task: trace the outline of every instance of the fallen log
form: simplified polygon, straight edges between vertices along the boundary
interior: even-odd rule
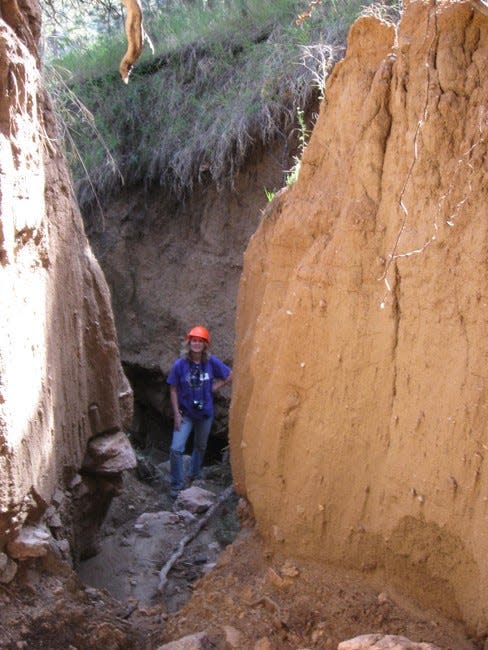
[[[224,490],[218,499],[198,522],[193,529],[185,536],[181,539],[177,548],[159,572],[159,581],[158,590],[162,593],[167,583],[167,577],[169,572],[179,558],[183,555],[186,545],[193,540],[202,529],[216,513],[221,505],[233,494],[233,485]]]

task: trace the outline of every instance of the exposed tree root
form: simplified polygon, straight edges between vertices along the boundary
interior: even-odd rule
[[[120,63],[119,69],[122,80],[128,84],[129,75],[134,63],[141,55],[143,44],[143,37],[144,33],[142,23],[142,10],[140,0],[121,0],[127,10],[127,15],[125,23],[125,27],[128,43],[127,50]]]

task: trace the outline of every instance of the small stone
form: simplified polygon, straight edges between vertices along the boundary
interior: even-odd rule
[[[337,650],[441,650],[439,647],[429,643],[416,643],[403,636],[375,634],[365,634],[343,642],[339,643]]]
[[[281,574],[287,577],[298,577],[300,573],[299,569],[289,560],[286,560],[282,568],[281,569]]]
[[[277,542],[283,543],[285,540],[285,538],[281,530],[278,526],[274,525],[272,529],[273,536]]]
[[[269,581],[274,585],[279,588],[283,588],[285,586],[285,582],[281,576],[272,568],[270,567],[267,572],[267,576]]]
[[[178,522],[178,517],[176,514],[166,511],[155,512],[145,513],[141,514],[137,519],[134,527],[146,525],[150,526],[155,525],[159,526],[169,524],[174,524]]]
[[[70,489],[73,489],[82,483],[82,478],[80,474],[76,474],[71,481],[69,485]]]
[[[179,510],[177,514],[179,519],[183,520],[183,523],[187,524],[191,524],[197,520],[197,517],[193,514],[187,510]]]
[[[11,582],[15,576],[17,571],[18,566],[16,562],[15,562],[4,553],[0,553],[0,583],[7,584]]]
[[[210,645],[210,641],[206,632],[202,632],[183,637],[179,640],[173,641],[158,647],[156,650],[206,650]]]
[[[206,575],[206,574],[211,572],[215,567],[216,566],[216,562],[207,562],[202,568],[203,573]]]
[[[195,514],[204,512],[212,506],[215,500],[215,496],[212,492],[196,486],[193,486],[180,492],[176,500],[175,506],[179,509],[185,509]]]
[[[389,599],[388,596],[388,595],[386,592],[382,592],[378,595],[377,600],[380,605],[387,603]]]
[[[312,633],[311,637],[314,644],[315,644],[321,640],[325,635],[325,631],[322,629],[315,629]]]
[[[242,633],[234,627],[227,625],[223,627],[225,636],[225,640],[229,648],[236,649],[242,648],[243,645],[242,640]]]
[[[49,527],[52,528],[62,528],[62,523],[59,514],[53,510],[53,512],[51,512],[46,516],[46,520]]]
[[[66,497],[64,492],[58,488],[57,488],[54,493],[53,498],[52,496],[52,501],[55,505],[59,507],[64,501]]]
[[[47,554],[52,538],[48,530],[43,526],[25,526],[14,540],[11,540],[7,545],[7,552],[12,558],[19,559],[24,559],[32,557],[41,557]]]

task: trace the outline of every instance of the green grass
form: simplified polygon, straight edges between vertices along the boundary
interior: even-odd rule
[[[117,69],[126,44],[121,37],[98,39],[83,51],[69,54],[45,67],[48,81],[59,114],[61,128],[81,207],[87,207],[99,198],[109,196],[122,184],[159,183],[179,196],[192,191],[195,183],[214,181],[219,187],[230,184],[255,145],[269,142],[278,136],[285,138],[297,125],[297,115],[318,99],[332,64],[343,53],[347,29],[363,7],[359,0],[325,0],[312,11],[310,18],[297,26],[296,17],[309,6],[305,0],[232,0],[216,3],[217,9],[210,11],[200,3],[187,4],[180,0],[146,22],[146,28],[156,49],[153,56],[147,47],[125,87],[119,79]]]

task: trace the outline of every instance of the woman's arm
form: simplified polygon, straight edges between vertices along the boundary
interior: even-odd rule
[[[230,383],[232,380],[232,370],[229,375],[228,375],[226,379],[215,379],[212,385],[212,392],[216,392],[218,390],[223,386],[226,384]]]
[[[170,385],[170,398],[173,412],[174,422],[174,427],[175,431],[178,431],[181,425],[182,421],[182,416],[179,409],[178,396],[177,389],[175,385]]]

